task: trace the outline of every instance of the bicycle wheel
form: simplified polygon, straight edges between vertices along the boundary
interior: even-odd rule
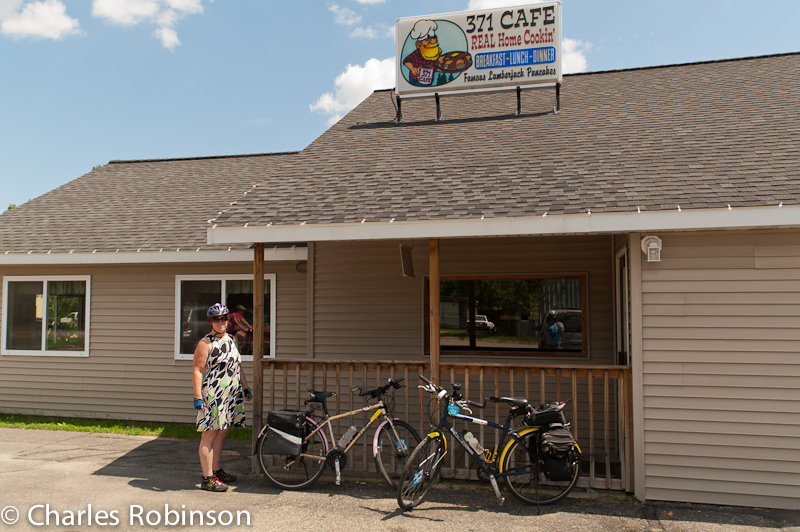
[[[373,453],[377,469],[393,488],[395,483],[402,473],[408,457],[421,440],[416,431],[407,423],[397,420],[393,420],[394,431],[387,421],[381,425],[376,432],[373,443]]]
[[[440,463],[445,451],[444,443],[441,437],[425,437],[412,452],[408,459],[401,475],[397,483],[397,500],[401,509],[410,510],[421,504],[438,476],[440,468]]]
[[[532,504],[546,505],[555,503],[566,497],[576,484],[579,476],[580,468],[579,454],[575,452],[569,480],[561,481],[549,480],[542,469],[542,462],[529,454],[526,448],[536,448],[538,431],[532,430],[518,434],[520,442],[512,441],[503,456],[500,473],[509,475],[503,477],[509,489],[514,495],[525,503]]]
[[[325,465],[325,458],[328,452],[327,444],[319,431],[303,443],[303,456],[265,454],[267,435],[265,430],[259,438],[257,446],[257,453],[261,469],[271,483],[277,487],[289,490],[298,490],[303,489],[311,485],[323,474]],[[309,433],[316,427],[315,422],[307,420]],[[312,458],[306,455],[317,456],[321,459]]]

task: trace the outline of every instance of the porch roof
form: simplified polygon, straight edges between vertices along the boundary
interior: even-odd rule
[[[441,99],[442,117],[438,122],[433,98],[402,100],[403,121],[395,125],[395,103],[392,91],[376,91],[275,175],[210,222],[209,243],[227,243],[532,234],[552,234],[797,226],[800,222],[800,122],[797,111],[800,81],[800,53],[783,55],[564,76],[560,112],[554,113],[555,96],[552,88],[522,92],[522,115],[517,117],[514,91],[451,96]]]

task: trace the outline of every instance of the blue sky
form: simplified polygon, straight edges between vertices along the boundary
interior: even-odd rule
[[[301,150],[374,89],[394,87],[394,27],[396,18],[521,4],[518,0],[354,0],[278,2],[263,0],[0,0],[0,212],[10,204],[22,204],[113,160],[168,158]],[[800,3],[795,0],[750,2],[734,0],[641,1],[562,0],[565,72],[610,70],[800,51]]]

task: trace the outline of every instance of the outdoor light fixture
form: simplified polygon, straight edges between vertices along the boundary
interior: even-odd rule
[[[661,260],[660,255],[662,247],[662,242],[660,238],[656,236],[644,236],[641,241],[641,246],[642,252],[647,256],[647,262],[660,262]]]

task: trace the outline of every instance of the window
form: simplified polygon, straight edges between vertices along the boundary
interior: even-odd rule
[[[512,354],[558,355],[579,356],[586,353],[586,274],[570,275],[497,277],[483,276],[442,276],[440,280],[440,348],[442,353],[489,354],[507,355]]]
[[[58,276],[54,277],[4,277],[3,301],[2,355],[12,355],[89,356],[89,320],[90,276]]]
[[[176,359],[184,360],[193,358],[193,354],[199,340],[210,331],[206,315],[207,309],[215,303],[222,302],[230,309],[231,315],[228,332],[234,337],[240,352],[245,360],[252,360],[253,348],[253,335],[251,330],[254,326],[253,321],[253,277],[245,275],[231,275],[229,276],[177,276],[176,281]],[[269,274],[265,277],[263,298],[264,304],[264,357],[274,357],[275,333],[274,323],[275,305],[274,274]]]

